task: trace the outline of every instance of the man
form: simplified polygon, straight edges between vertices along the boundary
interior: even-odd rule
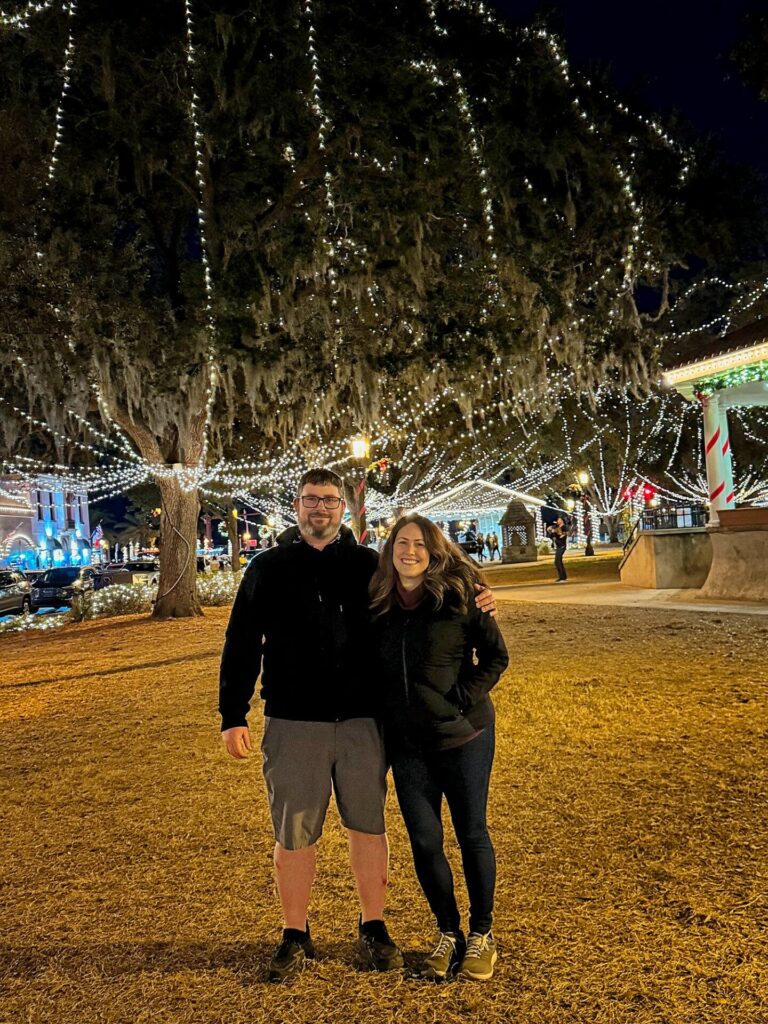
[[[314,953],[307,917],[316,861],[316,849],[333,788],[342,821],[348,833],[350,862],[359,895],[358,948],[369,965],[380,971],[402,968],[403,956],[388,934],[383,918],[387,883],[388,847],[384,821],[386,767],[364,644],[369,599],[368,585],[377,563],[377,552],[357,544],[351,531],[341,525],[344,508],[342,479],[328,470],[314,469],[303,475],[294,504],[298,526],[281,534],[275,547],[255,557],[244,575],[231,613],[221,664],[219,709],[222,716],[222,737],[228,753],[236,759],[246,758],[253,747],[246,719],[258,674],[265,706],[263,766],[275,836],[274,867],[284,926],[282,938],[268,966],[271,981],[289,979]],[[494,607],[492,595],[485,590],[477,602],[486,609]]]

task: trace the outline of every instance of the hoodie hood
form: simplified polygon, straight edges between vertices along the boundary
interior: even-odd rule
[[[302,542],[303,538],[297,525],[287,529],[277,536],[276,541],[278,546],[288,547],[294,544]],[[338,543],[345,546],[352,546],[357,545],[356,537],[351,529],[341,524],[339,533],[336,540],[331,543]]]

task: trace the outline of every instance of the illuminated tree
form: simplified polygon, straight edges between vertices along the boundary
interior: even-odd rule
[[[99,422],[136,453],[114,484],[150,477],[161,491],[163,540],[157,616],[197,614],[194,549],[200,489],[222,477],[222,458],[257,438],[261,459],[337,414],[340,434],[368,428],[404,389],[426,404],[449,385],[466,422],[479,395],[493,383],[496,406],[543,415],[553,367],[568,367],[576,391],[595,389],[609,370],[643,387],[654,365],[657,314],[667,301],[672,271],[695,253],[704,265],[737,249],[702,205],[708,172],[652,118],[641,117],[571,73],[559,41],[543,29],[510,31],[481,4],[453,0],[232,3],[42,0],[2,14],[0,45],[0,267],[5,291],[0,337],[4,369],[27,391],[34,413],[62,429],[71,413]],[[639,290],[658,295],[659,310],[638,307]]]

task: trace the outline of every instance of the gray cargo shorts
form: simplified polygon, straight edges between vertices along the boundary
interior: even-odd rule
[[[385,832],[384,813],[387,769],[380,729],[373,718],[360,718],[328,723],[266,718],[262,744],[263,768],[276,841],[285,849],[294,850],[312,846],[320,837],[333,788],[342,823],[348,829],[377,836]]]

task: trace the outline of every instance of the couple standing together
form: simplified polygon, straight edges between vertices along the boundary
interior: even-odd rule
[[[395,787],[412,848],[415,870],[440,932],[434,951],[424,960],[423,975],[439,980],[456,974],[480,981],[492,977],[497,955],[492,929],[496,863],[486,824],[486,808],[494,745],[494,712],[488,693],[509,664],[505,644],[491,614],[496,605],[470,560],[427,519],[407,515],[396,524],[380,556],[357,543],[342,521],[342,479],[328,470],[311,470],[302,477],[294,504],[298,525],[280,536],[277,546],[253,559],[245,573],[232,610],[222,657],[219,707],[226,750],[238,760],[253,749],[246,718],[259,674],[265,707],[263,766],[275,836],[274,867],[284,926],[282,938],[269,963],[269,980],[284,981],[315,955],[307,918],[319,840],[332,790],[348,837],[350,862],[359,895],[358,948],[370,966],[380,971],[402,969],[404,958],[383,923],[389,855],[384,820],[387,766],[391,764]],[[462,933],[451,869],[444,853],[441,812],[445,796],[459,844],[470,905],[469,935]]]

